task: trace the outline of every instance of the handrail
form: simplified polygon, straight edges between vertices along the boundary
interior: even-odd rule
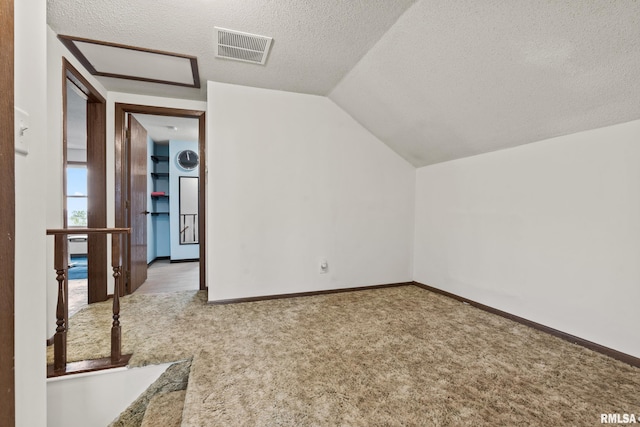
[[[126,365],[131,355],[122,356],[121,349],[120,305],[119,299],[120,293],[120,280],[122,264],[122,247],[121,234],[131,234],[131,228],[75,228],[71,229],[46,229],[46,235],[53,235],[55,239],[54,260],[54,267],[56,271],[56,279],[58,283],[58,294],[56,310],[56,332],[54,336],[54,364],[48,368],[48,377]],[[79,234],[92,235],[112,235],[112,258],[111,263],[113,271],[114,285],[113,310],[111,334],[111,357],[92,361],[79,365],[78,369],[70,369],[67,360],[67,332],[68,326],[66,322],[68,307],[64,291],[68,267],[68,240],[66,236]]]
[[[47,235],[58,235],[62,234],[66,235],[85,234],[130,234],[131,230],[130,228],[68,228],[66,229],[47,229],[46,232]]]

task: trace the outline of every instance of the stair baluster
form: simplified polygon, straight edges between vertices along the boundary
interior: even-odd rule
[[[65,281],[68,267],[67,252],[67,234],[55,234],[55,243],[54,266],[56,272],[56,279],[58,283],[58,291],[56,311],[56,331],[54,337],[54,370],[58,372],[66,370],[66,342],[67,326],[65,322],[67,310],[67,302],[65,299]]]
[[[121,255],[120,236],[117,234],[112,234],[112,264],[114,281],[113,314],[113,322],[111,330],[111,362],[115,364],[119,362],[121,357],[121,330],[119,318],[120,310],[120,303],[119,299],[120,295],[121,259]]]
[[[130,234],[130,228],[84,228],[80,229],[47,229],[47,235],[55,235],[54,266],[56,273],[56,279],[58,283],[58,293],[56,309],[56,330],[53,341],[54,347],[54,363],[47,368],[48,377],[52,377],[76,373],[95,371],[110,368],[126,366],[132,354],[122,355],[122,343],[120,319],[120,298],[122,290],[121,280],[122,272],[122,234]],[[113,271],[114,284],[113,307],[113,320],[111,330],[111,356],[101,359],[85,360],[71,363],[67,363],[67,324],[68,302],[65,297],[65,287],[68,275],[68,238],[69,234],[100,235],[112,234],[112,258],[111,263]]]

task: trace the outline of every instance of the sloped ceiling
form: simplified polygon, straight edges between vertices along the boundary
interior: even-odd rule
[[[640,1],[566,0],[541,1],[519,0],[423,0],[411,7],[330,94],[330,98],[413,165],[421,166],[501,149],[553,137],[640,118]]]
[[[411,164],[421,166],[520,145],[538,140],[640,118],[640,1],[631,0],[456,0],[369,0],[365,1],[317,0],[193,0],[185,3],[172,0],[112,0],[108,1],[48,0],[48,23],[56,33],[198,56],[202,89],[185,88],[100,77],[107,90],[192,99],[206,98],[206,80],[328,96]],[[273,47],[265,66],[213,58],[213,25],[273,37]]]

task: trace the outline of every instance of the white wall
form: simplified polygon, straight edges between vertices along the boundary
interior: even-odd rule
[[[39,0],[21,0],[15,2],[15,105],[28,113],[30,120],[27,136],[31,142],[29,155],[15,154],[16,197],[15,218],[15,361],[16,425],[35,427],[46,426],[46,361],[45,357],[46,325],[46,225],[45,207],[47,199],[48,183],[38,171],[45,170],[48,161],[47,150],[47,125],[46,2]]]
[[[100,371],[87,374],[81,374],[65,377],[52,378],[47,381],[47,394],[49,404],[47,410],[47,427],[74,427],[107,426],[147,389],[171,364],[161,364],[132,369],[120,369]]]
[[[639,309],[640,289],[640,120],[623,124],[566,136],[505,150],[421,168],[417,171],[414,259],[414,276],[416,280],[640,358]]]
[[[371,285],[411,280],[411,257],[415,169],[362,127],[328,98],[209,82],[208,91],[208,130],[210,143],[206,158],[209,170],[208,191],[208,254],[209,300],[216,300]],[[330,272],[319,275],[319,260],[326,257]]]
[[[181,141],[171,140],[169,144],[169,169],[170,173],[169,180],[171,198],[170,199],[170,210],[171,214],[169,218],[170,230],[171,260],[191,260],[199,258],[199,244],[180,244],[180,194],[179,187],[180,177],[199,177],[199,166],[190,171],[185,170],[179,167],[177,163],[177,156],[180,151],[187,149],[198,152],[198,141]]]

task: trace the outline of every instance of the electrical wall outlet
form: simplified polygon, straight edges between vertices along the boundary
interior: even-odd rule
[[[321,259],[319,265],[319,272],[320,274],[324,274],[328,273],[329,269],[328,261],[325,259]]]

